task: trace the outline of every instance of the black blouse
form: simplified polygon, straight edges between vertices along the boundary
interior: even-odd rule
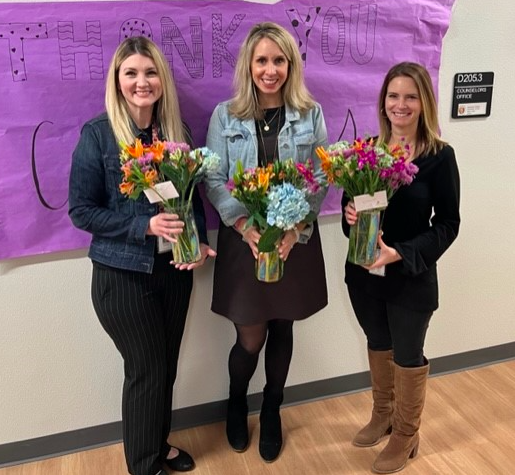
[[[385,277],[373,275],[360,266],[346,262],[345,282],[350,286],[358,287],[389,302],[420,311],[432,311],[438,307],[438,290],[436,262],[457,237],[460,223],[459,205],[460,193],[460,185],[459,174],[454,152],[451,146],[447,145],[436,154],[418,157],[412,162],[420,168],[411,185],[401,187],[392,197],[384,213],[382,229],[384,242],[389,246],[394,247],[401,256],[403,260],[387,265]],[[344,234],[348,237],[350,228],[343,215],[342,226]],[[342,199],[342,210],[350,199],[344,193]]]

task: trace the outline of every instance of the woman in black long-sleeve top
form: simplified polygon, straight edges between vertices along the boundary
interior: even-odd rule
[[[379,257],[372,266],[365,268],[347,262],[345,279],[353,308],[360,324],[366,334],[374,403],[371,420],[354,438],[353,443],[358,446],[372,446],[377,444],[383,436],[391,433],[389,441],[374,463],[373,470],[378,473],[391,473],[403,469],[408,459],[416,455],[419,442],[418,430],[424,403],[429,365],[423,351],[425,337],[431,316],[438,306],[437,261],[457,237],[460,222],[459,205],[459,175],[453,148],[438,137],[437,107],[430,77],[425,68],[415,63],[400,63],[392,68],[385,77],[379,99],[380,132],[377,141],[392,145],[403,141],[410,146],[410,159],[420,169],[411,185],[402,187],[394,194],[384,213]],[[344,194],[342,200],[343,217],[342,222],[343,231],[348,237],[350,228],[357,221],[353,204]],[[384,277],[368,272],[384,268]]]

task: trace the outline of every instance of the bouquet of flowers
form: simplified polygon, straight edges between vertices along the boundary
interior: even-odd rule
[[[241,162],[237,163],[235,174],[228,184],[231,194],[247,208],[249,216],[246,226],[256,226],[261,235],[258,245],[258,251],[273,262],[268,264],[275,270],[277,266],[281,272],[282,262],[277,255],[276,244],[284,231],[295,229],[300,222],[311,222],[317,217],[310,210],[308,198],[319,191],[321,185],[314,175],[313,161],[309,160],[304,164],[294,162],[292,158],[285,161],[277,161],[266,166],[245,170]],[[259,280],[272,281],[279,280],[280,276],[274,280],[269,276],[275,273],[267,267],[262,268],[258,258],[257,267],[257,275]]]
[[[178,214],[180,219],[185,223],[182,233],[177,236],[177,243],[170,243],[175,263],[185,263],[194,262],[200,259],[200,250],[198,234],[193,215],[192,200],[194,186],[202,180],[204,176],[217,168],[220,160],[219,156],[204,147],[192,150],[188,144],[163,141],[156,141],[150,145],[143,145],[138,138],[132,146],[120,142],[120,160],[123,177],[120,186],[120,192],[130,198],[136,200],[143,191],[151,203],[160,202],[165,211]],[[164,241],[160,239],[161,247],[165,245]]]
[[[371,265],[376,259],[377,238],[380,228],[380,211],[386,207],[390,198],[401,185],[409,185],[413,180],[418,170],[417,166],[407,161],[409,145],[399,144],[389,148],[384,144],[377,144],[371,138],[366,140],[357,139],[351,144],[345,140],[331,145],[326,149],[319,147],[316,152],[321,161],[321,167],[325,174],[329,183],[342,188],[347,196],[354,201],[358,217],[357,224],[351,227],[348,260],[358,265]]]
[[[387,199],[390,199],[394,192],[402,185],[407,185],[411,183],[418,168],[412,163],[407,163],[406,158],[410,149],[408,145],[396,145],[390,149],[385,145],[375,144],[373,139],[364,140],[358,139],[352,144],[346,141],[338,142],[326,148],[319,147],[316,152],[321,161],[321,167],[327,177],[329,183],[342,188],[347,196],[352,199],[360,195],[372,195],[379,191],[386,191]]]

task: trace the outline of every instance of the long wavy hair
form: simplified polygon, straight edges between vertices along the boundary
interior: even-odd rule
[[[392,80],[398,77],[409,77],[415,82],[419,95],[421,103],[421,111],[417,128],[417,143],[415,152],[416,156],[432,153],[436,153],[443,148],[446,143],[440,139],[439,132],[437,105],[431,78],[425,67],[417,63],[409,62],[403,62],[393,66],[386,75],[380,92],[378,104],[379,130],[378,142],[388,143],[391,137],[392,130],[391,123],[386,114],[384,107],[388,86]]]
[[[315,103],[304,82],[302,58],[292,35],[280,25],[270,22],[264,22],[253,26],[249,32],[240,49],[235,71],[233,83],[235,94],[230,103],[229,111],[236,117],[240,119],[262,119],[263,111],[259,105],[256,87],[252,78],[251,66],[255,48],[260,40],[267,38],[276,43],[288,60],[288,76],[282,88],[282,96],[284,101],[290,108],[295,109],[302,114],[314,107]]]
[[[185,138],[176,89],[172,79],[168,64],[163,54],[154,42],[145,37],[138,36],[126,39],[118,46],[109,66],[106,84],[105,105],[108,117],[116,139],[128,143],[133,143],[135,134],[134,126],[127,103],[121,92],[119,85],[119,72],[121,64],[130,56],[137,54],[147,57],[153,61],[162,86],[162,95],[154,106],[154,114],[163,134],[167,140],[183,142]]]

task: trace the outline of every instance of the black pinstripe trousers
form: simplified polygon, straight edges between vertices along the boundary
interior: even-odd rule
[[[192,272],[177,270],[172,266],[151,274],[119,270],[94,264],[92,280],[92,299],[95,310],[102,326],[112,339],[123,358],[125,375],[122,399],[122,418],[124,449],[129,472],[133,475],[155,475],[162,468],[161,463],[166,457],[170,448],[167,442],[171,424],[172,391],[176,376],[179,351],[185,324],[193,280]]]

